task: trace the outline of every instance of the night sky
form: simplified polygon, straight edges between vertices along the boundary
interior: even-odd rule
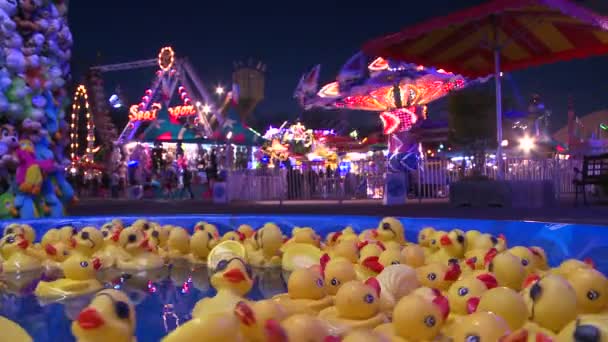
[[[368,40],[432,17],[442,15],[483,2],[479,0],[373,1],[248,1],[244,0],[220,1],[181,0],[177,1],[106,0],[102,1],[70,1],[70,23],[74,38],[73,59],[74,80],[78,82],[89,65],[115,63],[154,58],[162,46],[173,45],[177,54],[188,56],[204,82],[211,88],[219,84],[229,87],[233,61],[251,58],[267,63],[266,98],[255,112],[256,120],[261,127],[267,123],[297,118],[303,112],[292,97],[293,91],[301,75],[317,63],[322,63],[321,84],[334,79],[341,65]],[[577,113],[581,115],[608,107],[605,100],[608,93],[608,61],[606,56],[545,66],[514,73],[504,87],[506,95],[519,94],[524,106],[533,92],[540,93],[554,116],[553,128],[557,129],[566,122],[567,95],[574,95]],[[108,97],[119,84],[132,103],[136,103],[152,80],[155,68],[105,74]],[[322,116],[347,118],[355,126],[377,120],[375,116],[355,112],[343,114],[333,113],[317,114]],[[608,15],[608,0],[588,0],[582,3]]]

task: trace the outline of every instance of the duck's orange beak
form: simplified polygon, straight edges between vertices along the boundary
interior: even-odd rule
[[[18,247],[25,250],[26,249],[29,247],[29,241],[24,239],[22,240],[18,243]]]
[[[251,326],[255,324],[256,320],[255,315],[252,309],[246,302],[242,301],[238,303],[237,304],[234,309],[234,312],[237,317],[241,322],[243,324],[247,326]]]
[[[231,269],[223,274],[223,277],[230,282],[234,283],[238,283],[242,281],[246,280],[246,278],[244,274],[241,270],[237,269]]]
[[[77,319],[78,325],[83,329],[88,330],[95,329],[105,324],[104,320],[97,310],[93,308],[85,308],[79,315]]]
[[[100,259],[99,258],[95,258],[94,260],[93,258],[93,266],[95,270],[99,270],[101,268],[102,264]]]
[[[472,297],[467,300],[467,310],[468,314],[472,314],[472,313],[476,312],[478,306],[480,301],[480,298],[478,297]]]
[[[45,250],[47,254],[53,256],[57,254],[57,250],[53,245],[49,244],[48,243],[45,247]]]
[[[452,244],[452,242],[448,235],[443,235],[440,239],[440,244],[443,246],[448,246]]]

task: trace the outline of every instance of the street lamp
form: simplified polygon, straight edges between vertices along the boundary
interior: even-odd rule
[[[534,149],[535,145],[535,141],[534,137],[531,137],[526,135],[519,140],[519,145],[520,149],[527,153]]]
[[[222,86],[218,86],[215,91],[216,91],[216,94],[221,96],[224,92],[224,88]]]

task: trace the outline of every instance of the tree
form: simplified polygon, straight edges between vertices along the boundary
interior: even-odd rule
[[[492,89],[476,87],[457,92],[451,95],[448,100],[449,121],[449,139],[452,144],[463,149],[464,153],[475,157],[475,162],[474,175],[482,175],[485,162],[485,153],[486,149],[496,147],[496,120],[495,95]]]

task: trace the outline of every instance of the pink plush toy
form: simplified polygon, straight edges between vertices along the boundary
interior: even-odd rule
[[[34,195],[38,195],[40,192],[43,180],[43,172],[48,173],[54,171],[55,167],[53,160],[48,160],[40,161],[36,159],[34,146],[31,140],[23,139],[19,141],[19,146],[15,153],[19,161],[19,164],[16,171],[16,180],[18,187],[21,192]]]

